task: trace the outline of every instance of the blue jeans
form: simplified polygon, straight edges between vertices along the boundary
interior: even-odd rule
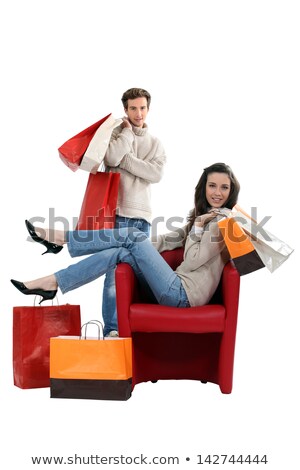
[[[115,268],[107,272],[105,277],[103,289],[102,304],[102,316],[104,324],[104,335],[107,335],[110,331],[114,330],[118,330],[117,316],[116,301],[115,278]],[[143,219],[123,217],[116,215],[115,228],[130,227],[134,227],[145,233],[149,238],[150,232],[150,223]]]
[[[96,231],[79,231],[67,232],[67,244],[71,257],[90,255],[79,262],[55,273],[59,288],[64,293],[77,288],[96,279],[110,270],[115,269],[117,264],[122,262],[130,264],[138,278],[142,282],[146,281],[159,304],[180,307],[189,307],[188,299],[180,278],[165,261],[151,243],[146,234],[135,228],[128,227],[117,229],[108,229]]]

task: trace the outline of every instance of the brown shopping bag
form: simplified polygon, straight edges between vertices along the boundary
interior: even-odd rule
[[[76,335],[80,334],[81,323],[80,314],[80,306],[67,304],[66,305],[48,306],[17,306],[13,308],[13,372],[14,384],[22,389],[50,387],[49,367],[50,337],[62,335]]]
[[[95,174],[90,173],[88,180],[77,225],[76,230],[97,230],[107,228],[114,228],[115,224],[115,220],[118,197],[118,193],[120,178],[120,173],[108,172],[99,172]]]
[[[101,339],[99,322],[91,321],[82,326],[82,335],[70,337],[63,336],[50,339],[50,382],[51,398],[68,398],[110,400],[126,400],[130,398],[132,389],[132,349],[131,338],[103,338],[103,325]],[[87,337],[87,327],[95,323],[98,328],[98,338]]]

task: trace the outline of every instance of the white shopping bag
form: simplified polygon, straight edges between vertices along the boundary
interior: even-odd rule
[[[94,174],[96,173],[103,160],[108,147],[110,141],[111,135],[114,129],[122,123],[122,119],[115,119],[111,114],[98,129],[95,133],[80,163],[79,168]]]
[[[287,260],[294,250],[287,244],[265,229],[260,232],[257,222],[252,218],[237,205],[234,208],[238,210],[232,212],[231,214],[240,224],[245,232],[249,236],[254,247],[265,266],[270,272],[274,272],[277,268],[281,266],[283,262]]]

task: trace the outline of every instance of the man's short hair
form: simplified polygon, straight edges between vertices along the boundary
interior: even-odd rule
[[[124,92],[122,97],[121,99],[125,110],[129,109],[128,108],[128,99],[134,99],[142,97],[145,97],[147,100],[147,106],[149,110],[151,99],[151,95],[145,89],[139,88],[131,88]]]

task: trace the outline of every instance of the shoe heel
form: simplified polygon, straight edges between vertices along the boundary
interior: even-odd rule
[[[58,245],[48,242],[47,249],[42,255],[49,253],[56,254],[60,252],[63,248],[63,246]]]

